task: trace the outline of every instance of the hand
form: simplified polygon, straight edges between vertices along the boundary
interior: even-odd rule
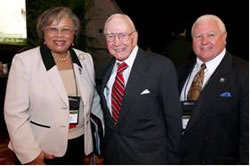
[[[44,161],[44,159],[54,159],[55,157],[56,156],[52,155],[46,153],[42,151],[41,152],[37,158],[36,158],[32,161],[26,164],[29,165],[46,165]]]

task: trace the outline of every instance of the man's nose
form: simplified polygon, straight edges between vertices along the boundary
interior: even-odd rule
[[[205,36],[203,36],[201,41],[203,45],[205,45],[209,42],[209,38]]]
[[[116,44],[116,45],[120,43],[120,39],[118,35],[115,35],[114,38],[114,42],[113,40],[114,44]]]

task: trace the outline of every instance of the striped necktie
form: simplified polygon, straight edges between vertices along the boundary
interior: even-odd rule
[[[188,93],[187,98],[188,100],[195,101],[199,99],[197,98],[199,98],[203,83],[204,77],[204,71],[206,68],[206,66],[204,62],[201,66],[200,70],[195,76],[192,83]]]
[[[123,64],[118,64],[117,74],[112,88],[111,104],[112,108],[112,117],[114,122],[117,123],[119,118],[119,115],[121,107],[122,101],[124,94],[125,87],[123,75],[122,72],[129,66],[125,63],[121,63]]]

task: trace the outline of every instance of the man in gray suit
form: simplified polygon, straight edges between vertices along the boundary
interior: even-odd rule
[[[180,98],[183,103],[183,132],[181,160],[181,164],[210,164],[208,165],[220,164],[224,165],[231,164],[248,164],[249,160],[249,102],[249,66],[247,62],[231,55],[225,48],[227,34],[225,26],[221,19],[214,15],[203,15],[197,19],[192,28],[193,49],[197,57],[193,62],[188,64],[181,69],[179,73],[179,87],[181,91],[182,89]],[[201,92],[197,94],[195,98],[191,98],[191,94],[190,87],[194,87],[192,83],[200,69],[201,64],[205,64],[204,76],[203,83],[201,83]]]
[[[104,31],[109,52],[115,57],[111,66],[103,80],[101,97],[104,110],[106,132],[105,134],[103,151],[105,164],[177,164],[179,159],[181,132],[181,106],[178,97],[177,79],[175,70],[171,61],[165,57],[157,55],[153,53],[148,53],[144,51],[137,46],[138,34],[132,21],[127,15],[121,14],[114,14],[108,18],[105,24]],[[124,83],[125,91],[123,88],[119,89],[120,97],[113,99],[114,89],[113,85],[116,81],[118,64],[125,62],[127,67],[122,73],[122,78],[119,78],[122,86]],[[115,100],[120,100],[119,104],[114,105]],[[118,108],[118,111],[113,111]]]

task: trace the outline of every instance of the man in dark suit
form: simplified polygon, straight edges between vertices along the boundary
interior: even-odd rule
[[[110,68],[104,77],[102,87],[102,95],[101,95],[104,112],[106,133],[105,131],[103,152],[105,164],[177,164],[179,159],[181,132],[181,106],[178,97],[177,77],[174,67],[171,61],[165,57],[150,53],[145,52],[137,46],[137,41],[138,35],[134,25],[130,18],[126,15],[122,14],[114,14],[108,18],[105,24],[104,31],[107,43],[107,47],[109,51],[115,58]],[[120,79],[120,86],[117,91],[121,93],[121,97],[113,98],[116,89],[115,82]],[[117,79],[120,68],[120,64],[124,64],[125,61],[127,67],[122,73],[122,78]],[[116,100],[121,102],[115,105]],[[122,88],[125,83],[125,90]],[[117,109],[120,111],[115,111]]]
[[[249,84],[249,67],[247,62],[231,55],[225,48],[227,34],[225,26],[221,19],[213,15],[203,15],[196,20],[192,28],[193,49],[197,57],[194,61],[188,64],[181,69],[179,73],[179,87],[181,91],[180,98],[183,104],[183,134],[182,141],[181,164],[243,164],[249,164]],[[200,82],[202,86],[201,92],[194,95],[193,90],[189,91],[194,87],[192,82],[195,82],[196,74],[200,72],[200,64],[205,64],[206,67],[203,72],[204,76],[203,82]]]

